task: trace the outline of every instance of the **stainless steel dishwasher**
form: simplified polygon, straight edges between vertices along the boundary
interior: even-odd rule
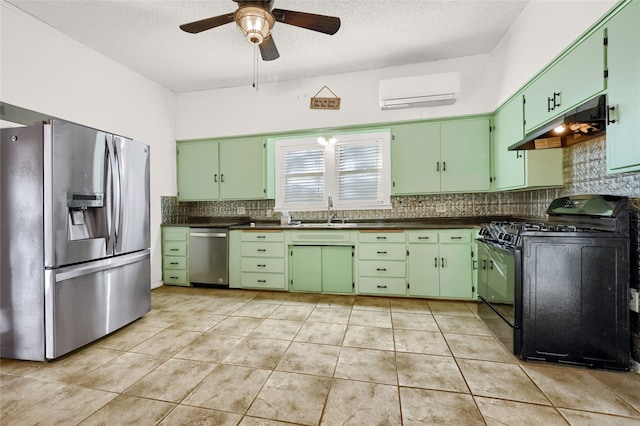
[[[225,228],[191,228],[189,240],[189,279],[191,283],[198,284],[221,285],[228,285],[228,230]]]

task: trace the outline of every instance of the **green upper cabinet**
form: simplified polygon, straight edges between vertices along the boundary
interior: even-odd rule
[[[524,135],[523,130],[523,99],[521,93],[504,104],[497,112],[494,117],[492,148],[492,190],[504,190],[528,188],[560,186],[563,184],[562,165],[562,150],[556,149],[521,151],[508,151],[508,147],[522,139]]]
[[[608,99],[609,107],[614,109],[610,111],[610,120],[616,120],[607,126],[607,168],[609,173],[616,173],[640,170],[640,1],[633,1],[618,13],[606,24],[608,44],[607,48],[608,88]]]
[[[392,144],[391,144],[393,195],[450,192],[484,191],[490,189],[490,151],[489,118],[475,118],[435,122],[414,123],[395,126],[392,129]]]
[[[605,80],[604,76],[605,64],[605,57],[604,34],[603,30],[598,30],[578,44],[557,62],[540,74],[524,91],[525,103],[525,134],[559,115],[593,97],[605,89]]]
[[[209,200],[258,199],[265,198],[266,165],[265,144],[261,137],[222,140],[192,141],[178,143],[177,156],[178,200],[183,201],[198,201]]]

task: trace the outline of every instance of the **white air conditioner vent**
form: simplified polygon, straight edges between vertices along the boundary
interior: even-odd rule
[[[445,73],[401,78],[385,80],[380,81],[379,90],[379,96],[380,108],[383,110],[450,105],[456,102],[456,94],[460,93],[460,74],[457,72]]]

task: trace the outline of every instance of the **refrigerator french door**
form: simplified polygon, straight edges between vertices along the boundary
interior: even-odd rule
[[[114,331],[150,311],[149,218],[149,149],[147,145],[102,131],[53,118],[49,123],[20,128],[2,129],[0,152],[2,202],[1,213],[1,299],[0,355],[4,357],[35,360],[53,359]]]

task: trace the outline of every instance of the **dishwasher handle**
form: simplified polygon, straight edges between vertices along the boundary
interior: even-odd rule
[[[190,236],[195,237],[203,237],[222,238],[226,238],[228,234],[224,233],[212,233],[196,232],[192,232],[191,231]]]

